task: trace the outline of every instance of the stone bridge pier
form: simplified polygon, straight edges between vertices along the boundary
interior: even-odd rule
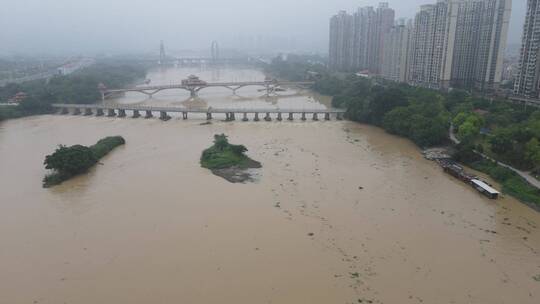
[[[294,119],[293,113],[291,111],[288,116],[288,120],[291,121],[295,120]]]
[[[60,112],[60,114],[64,115],[69,114],[69,112],[68,108],[62,108]]]
[[[207,116],[207,120],[212,120],[213,119],[212,114],[211,112],[207,112],[206,115]]]
[[[183,120],[187,120],[188,118],[188,112],[182,112],[182,116]]]
[[[277,116],[277,121],[282,121],[283,119],[282,118],[282,114],[280,111]]]
[[[92,109],[88,108],[86,110],[85,108],[84,116],[89,116],[93,115]]]
[[[147,114],[145,114],[145,118],[148,119],[153,117],[152,111],[148,110],[144,112]]]
[[[103,109],[99,108],[98,110],[97,108],[96,115],[97,117],[104,116],[104,112]]]
[[[318,121],[319,119],[318,118],[318,114],[317,113],[313,113],[313,119],[312,117],[313,121]]]
[[[258,122],[259,121],[260,121],[259,117],[259,113],[257,111],[255,114],[254,121]]]
[[[243,117],[242,121],[246,122],[249,121],[247,114],[248,113],[243,113]]]
[[[123,109],[119,109],[118,111],[119,111],[118,117],[123,118],[127,116],[126,113],[127,112]]]
[[[160,120],[165,121],[167,121],[171,119],[171,116],[168,115],[167,112],[163,111],[160,111]]]
[[[304,112],[302,112],[301,120],[304,121],[308,120],[306,118],[306,113]]]
[[[75,108],[73,112],[73,115],[80,115],[81,114],[81,110],[79,108]]]
[[[272,119],[272,117],[271,119],[270,113],[266,113],[265,118],[264,116],[264,120],[268,122],[273,120]]]
[[[115,117],[116,115],[116,113],[114,109],[108,109],[108,112],[107,117]]]
[[[141,115],[139,111],[140,110],[135,110],[134,109],[132,118],[137,118],[141,117]]]

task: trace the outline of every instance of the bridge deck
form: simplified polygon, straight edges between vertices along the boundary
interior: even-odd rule
[[[139,111],[166,112],[177,113],[215,113],[219,114],[232,113],[279,113],[312,113],[323,114],[327,113],[334,114],[341,114],[345,113],[345,110],[339,109],[290,109],[270,108],[266,109],[260,108],[255,109],[243,108],[220,108],[198,109],[179,107],[162,107],[133,105],[110,105],[88,104],[53,104],[53,108],[66,109],[90,109],[95,110],[99,109],[106,110],[116,110]]]

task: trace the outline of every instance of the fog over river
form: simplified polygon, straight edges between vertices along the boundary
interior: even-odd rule
[[[377,128],[344,121],[224,122],[215,119],[211,125],[201,125],[204,119],[169,120],[47,115],[0,122],[0,303],[130,303],[314,303],[539,303],[540,283],[533,278],[540,275],[540,214],[508,196],[493,202],[447,174],[434,163],[423,159],[417,147],[407,140],[389,135]],[[206,106],[326,108],[330,99],[295,90],[280,93],[282,97],[261,98],[257,88],[246,88],[241,98],[221,89],[203,90],[199,100],[187,101],[188,94],[165,90],[149,100],[136,92],[107,102]],[[58,144],[92,144],[104,136],[122,135],[128,144],[110,153],[90,172],[50,189],[41,188],[44,155],[51,153]],[[226,133],[232,143],[246,145],[250,157],[264,164],[257,183],[232,184],[199,166],[199,157],[216,133]],[[261,80],[265,77],[254,70],[225,69],[216,80],[212,80],[212,71],[175,68],[148,73],[153,83],[177,82],[194,72],[206,81]]]

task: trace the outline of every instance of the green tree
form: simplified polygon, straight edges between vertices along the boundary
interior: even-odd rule
[[[214,136],[214,145],[219,151],[223,151],[225,149],[229,146],[228,137],[224,134],[217,134],[215,135]]]
[[[493,136],[489,139],[489,144],[490,142],[492,151],[498,154],[504,154],[509,151],[512,151],[513,147],[513,143],[511,134],[508,130],[504,129],[498,129]]]
[[[525,149],[525,153],[527,160],[529,160],[534,167],[537,168],[540,166],[540,143],[538,139],[536,138],[532,138],[526,145]]]
[[[480,130],[474,123],[470,121],[465,122],[459,126],[458,131],[458,137],[463,141],[467,141],[467,142],[471,141],[478,135]]]
[[[76,145],[68,147],[60,145],[53,154],[46,156],[44,163],[47,169],[56,170],[59,174],[71,176],[86,172],[92,166],[97,163],[97,159],[90,148],[80,145]]]

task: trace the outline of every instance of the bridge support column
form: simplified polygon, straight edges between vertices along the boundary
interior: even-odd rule
[[[213,119],[212,114],[211,112],[207,112],[206,114],[207,116],[207,120],[212,120]]]
[[[107,117],[115,117],[116,115],[116,113],[114,109],[108,109],[108,112]]]
[[[336,115],[337,120],[343,120],[343,113],[337,113],[337,117]]]
[[[235,115],[235,114],[236,113],[232,112],[230,113],[229,114],[229,119],[230,121],[234,121],[236,120]]]
[[[272,119],[270,115],[270,113],[266,113],[264,120],[267,121],[271,121]]]
[[[86,110],[85,108],[84,116],[89,116],[93,115],[92,109],[88,108]]]
[[[126,117],[126,113],[124,109],[120,109],[119,112],[118,117],[122,118]]]
[[[81,114],[81,110],[79,108],[75,108],[73,112],[73,115],[80,115]]]
[[[187,120],[188,118],[188,112],[182,112],[182,116],[184,120]]]
[[[64,115],[69,114],[69,110],[66,108],[62,108],[60,114]]]
[[[292,111],[290,114],[289,112],[288,119],[289,121],[293,121],[294,119]]]
[[[257,111],[255,114],[254,121],[258,122],[259,121],[260,121],[259,117],[259,113]]]
[[[282,118],[282,114],[280,111],[277,116],[277,120],[280,121],[284,120]]]
[[[313,113],[313,121],[318,121],[319,119],[318,118],[318,114],[317,113]]]
[[[146,110],[145,118],[148,119],[153,117],[152,111],[148,110]]]
[[[247,118],[247,113],[243,113],[243,117],[242,121],[246,122],[249,121],[248,116]]]
[[[135,110],[134,109],[132,118],[137,118],[141,117],[141,115],[139,111],[140,110]]]
[[[306,113],[304,112],[302,112],[301,120],[304,121],[306,121]]]
[[[325,113],[325,120],[328,121],[330,120],[330,113]]]
[[[194,89],[190,89],[190,96],[193,98],[197,97],[197,91]]]
[[[96,115],[97,117],[104,116],[104,110],[102,108],[98,108],[96,111]]]
[[[167,121],[171,119],[171,117],[167,114],[168,113],[164,111],[160,111],[160,120],[165,121]]]

